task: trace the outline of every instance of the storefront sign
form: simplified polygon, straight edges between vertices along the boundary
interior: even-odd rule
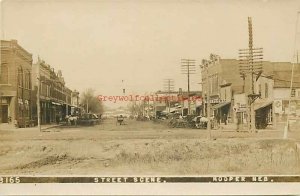
[[[234,111],[237,112],[246,112],[247,111],[247,107],[246,104],[238,104],[240,103],[236,104],[233,108]]]
[[[282,107],[282,100],[275,100],[274,103],[274,112],[277,113],[281,114],[283,112]]]

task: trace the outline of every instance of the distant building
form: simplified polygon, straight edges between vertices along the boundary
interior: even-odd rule
[[[52,82],[50,77],[52,69],[51,69],[50,65],[47,64],[39,58],[37,62],[33,64],[33,72],[32,77],[33,75],[32,82],[33,80],[34,98],[35,102],[34,106],[34,110],[33,115],[34,113],[34,119],[38,120],[37,119],[37,103],[36,105],[37,97],[37,87],[40,81],[40,108],[41,120],[41,124],[46,124],[56,121],[52,117],[51,113],[53,112],[52,109],[51,98],[50,91]],[[39,73],[40,75],[37,74]]]
[[[154,113],[158,114],[162,112],[167,113],[174,113],[176,112],[181,114],[185,117],[188,113],[188,92],[186,91],[182,91],[181,89],[178,91],[167,92],[163,91],[157,91],[155,95],[158,100],[159,101],[155,101],[154,106],[156,112]],[[202,106],[202,92],[200,91],[190,91],[190,110],[191,108],[190,114],[196,115],[200,115]]]
[[[0,96],[0,123],[9,123],[14,124],[18,127],[26,127],[31,125],[32,121],[32,87],[31,83],[32,65],[32,55],[18,44],[16,40],[7,41],[5,40],[1,40],[1,55]]]
[[[73,92],[72,90],[71,97],[71,114],[73,115],[80,114],[81,111],[80,106],[80,96],[79,98],[80,93],[78,91],[74,90]]]
[[[202,91],[190,91],[189,95],[190,99],[190,114],[193,115],[200,115],[202,110]],[[182,113],[183,117],[184,116],[188,115],[188,100],[189,100],[187,91],[181,91],[178,93],[178,97],[179,101],[177,102],[181,109]]]
[[[59,118],[59,121],[64,119],[66,115],[71,115],[72,113],[72,100],[74,96],[79,97],[79,92],[73,93],[70,89],[66,87],[64,79],[60,70],[56,73],[54,69],[44,61],[39,58],[37,62],[33,64],[33,79],[34,99],[36,103],[37,97],[37,87],[40,82],[40,101],[41,119],[41,123],[44,124],[55,123]],[[35,104],[34,110],[33,114],[35,119],[37,119],[37,105]],[[78,107],[78,101],[77,103],[73,107]]]
[[[67,115],[71,115],[72,101],[71,103],[72,97],[71,99],[72,95],[72,90],[71,90],[67,87],[65,86],[64,90],[65,98],[65,102],[63,104],[63,111],[62,113],[64,118]]]

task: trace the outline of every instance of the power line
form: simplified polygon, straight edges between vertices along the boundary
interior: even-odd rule
[[[261,75],[262,73],[263,48],[254,48],[253,45],[252,19],[253,18],[249,17],[248,18],[248,31],[249,37],[248,48],[246,49],[240,49],[239,52],[239,61],[240,67],[239,65],[240,74],[244,81],[244,88],[245,86],[245,82],[246,76],[251,76],[250,79],[250,84],[251,82],[250,88],[248,92],[248,107],[249,109],[247,110],[248,116],[248,127],[250,131],[254,131],[256,129],[255,126],[255,117],[254,104],[255,100],[259,97],[259,94],[255,94],[254,89],[254,75],[257,75],[256,80],[256,82]]]
[[[195,74],[196,70],[196,64],[195,66],[196,60],[192,59],[181,59],[181,68],[182,74],[186,74],[187,75],[188,91],[188,114],[190,114],[190,109],[191,111],[190,104],[190,76],[191,74]]]
[[[168,92],[168,96],[170,96],[170,93],[174,91],[174,80],[172,79],[165,79],[164,82],[164,90]],[[168,100],[168,111],[170,114],[170,100]]]
[[[292,82],[290,80],[286,80],[278,78],[274,78],[274,76],[268,76],[260,75],[260,77],[268,78],[269,79],[273,79],[275,81],[290,82]],[[300,82],[293,81],[293,83],[299,83],[300,85]],[[259,73],[254,73],[254,75],[259,75]]]

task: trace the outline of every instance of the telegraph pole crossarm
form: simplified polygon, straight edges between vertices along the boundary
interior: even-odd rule
[[[245,86],[245,78],[249,75],[252,77],[249,77],[250,81],[250,85],[248,85],[249,89],[245,91],[245,88],[243,92],[247,93],[248,103],[248,111],[247,109],[248,117],[248,127],[250,132],[256,131],[255,120],[255,112],[254,103],[256,99],[260,97],[260,94],[255,93],[254,84],[254,82],[258,80],[261,75],[263,71],[262,67],[263,61],[263,48],[254,48],[253,45],[252,23],[252,21],[251,17],[248,17],[248,25],[249,41],[248,48],[246,49],[239,49],[239,64],[240,74],[244,81],[244,88]]]
[[[181,59],[181,68],[182,74],[186,74],[187,75],[188,91],[188,114],[192,113],[191,112],[190,97],[190,76],[191,74],[195,74],[196,70],[195,66],[196,60],[192,59]]]
[[[172,79],[165,79],[164,82],[164,90],[167,91],[168,95],[168,100],[167,98],[168,106],[168,113],[170,113],[170,96],[172,91],[173,93],[174,89],[174,80]]]

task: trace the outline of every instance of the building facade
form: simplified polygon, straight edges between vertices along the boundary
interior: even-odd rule
[[[50,92],[52,82],[50,78],[51,69],[50,65],[46,64],[45,62],[38,58],[38,62],[34,63],[33,66],[33,79],[34,98],[35,102],[34,107],[34,118],[37,122],[37,86],[39,83],[40,87],[40,110],[41,124],[47,124],[53,122],[54,120],[50,114],[52,113],[52,108]]]
[[[81,114],[80,101],[80,96],[79,98],[80,93],[77,91],[75,90],[71,92],[71,115],[79,115]]]
[[[221,118],[222,122],[222,116],[226,115],[229,122],[237,122],[238,118],[240,118],[240,122],[247,124],[249,111],[249,102],[248,95],[252,93],[251,74],[241,77],[239,73],[239,61],[234,59],[222,59],[216,55],[211,55],[209,60],[203,60],[201,67],[202,67],[202,87],[204,98],[204,115],[206,115],[207,102],[209,94],[211,114]],[[264,128],[269,125],[276,127],[276,122],[285,122],[288,112],[294,118],[300,118],[300,65],[295,63],[294,70],[294,74],[292,92],[290,93],[290,86],[292,67],[292,63],[286,62],[276,62],[264,61],[262,74],[254,73],[254,85],[253,87],[254,93],[260,95],[254,102],[254,107],[256,119],[256,128]],[[291,93],[291,103],[289,108],[289,101],[290,95]]]
[[[274,74],[274,96],[273,94],[274,100],[274,107],[275,119],[277,123],[279,123],[286,122],[288,113],[292,118],[299,119],[300,117],[300,72],[299,68],[299,64],[295,66],[292,88],[292,90],[290,89],[291,71],[275,71]],[[291,63],[287,68],[290,67],[291,69]],[[289,103],[290,101],[290,105],[289,107]]]
[[[5,40],[1,40],[1,55],[0,96],[0,107],[1,111],[0,116],[0,122],[13,124],[18,127],[27,127],[32,125],[32,104],[33,106],[32,97],[32,82],[31,78],[32,70],[32,55],[18,44],[16,40],[7,41]]]
[[[72,90],[65,86],[65,82],[60,70],[56,72],[51,66],[44,61],[39,58],[37,62],[33,64],[33,79],[34,83],[33,84],[35,105],[33,115],[35,120],[37,117],[37,97],[39,95],[40,103],[40,109],[41,123],[44,124],[57,123],[64,120],[67,115],[72,115],[72,100],[74,96],[77,97],[77,101],[79,101],[79,95],[79,91],[73,94]],[[79,102],[77,102],[73,107],[79,107]],[[40,94],[38,95],[38,84],[40,89]]]
[[[215,116],[221,122],[234,122],[233,103],[233,94],[238,94],[243,93],[246,85],[247,85],[245,81],[240,77],[239,72],[239,61],[235,59],[222,59],[217,55],[211,54],[209,60],[203,60],[201,67],[202,82],[203,100],[203,115],[206,116],[207,115],[208,101],[209,99],[210,107],[210,114]]]

